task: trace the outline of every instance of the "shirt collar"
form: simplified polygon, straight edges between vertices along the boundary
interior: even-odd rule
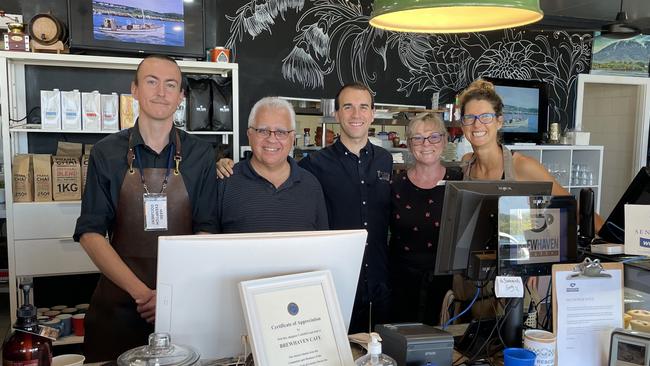
[[[139,123],[137,119],[135,123],[130,130],[131,135],[131,139],[133,147],[140,145],[142,145],[148,148],[148,147],[145,143],[143,138],[139,130]],[[169,140],[167,146],[169,146],[171,142],[175,141],[175,131],[176,127],[172,125],[169,135]]]
[[[356,158],[356,155],[349,150],[341,141],[340,139],[337,139],[333,145],[336,152],[340,155],[350,155]],[[375,146],[368,140],[366,144],[360,151],[360,157],[366,156],[371,159],[373,159]]]
[[[287,157],[287,160],[290,165],[290,174],[286,181],[278,189],[289,187],[295,183],[301,182],[303,172],[294,159],[290,157]],[[242,170],[242,174],[248,178],[253,179],[265,179],[256,172],[252,166],[251,162],[252,157],[241,162]]]

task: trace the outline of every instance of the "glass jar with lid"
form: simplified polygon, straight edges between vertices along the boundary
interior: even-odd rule
[[[200,365],[200,353],[189,346],[175,345],[171,343],[171,336],[167,333],[154,333],[149,336],[148,345],[135,348],[125,352],[119,356],[117,362],[119,366],[142,366],[146,365],[169,366],[187,366]]]

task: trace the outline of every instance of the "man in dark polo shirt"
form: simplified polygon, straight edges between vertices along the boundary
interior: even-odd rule
[[[250,111],[247,134],[253,152],[252,157],[237,164],[233,168],[234,174],[218,181],[217,214],[221,233],[328,230],[328,216],[322,189],[317,179],[288,156],[295,139],[295,113],[292,106],[286,101],[275,97],[266,97],[257,102]]]
[[[387,239],[390,209],[390,177],[392,169],[392,156],[385,149],[371,144],[368,139],[368,130],[374,119],[374,99],[369,89],[364,84],[352,83],[342,87],[336,95],[335,106],[335,117],[341,127],[341,137],[333,144],[302,159],[298,164],[316,176],[322,187],[327,207],[330,229],[364,229],[368,230],[367,250],[365,251],[350,325],[348,333],[366,332],[370,323],[370,303],[372,303],[372,326],[387,322],[389,314],[389,298],[387,258],[388,243]],[[218,164],[218,176],[226,176],[233,174],[231,161],[223,158]]]

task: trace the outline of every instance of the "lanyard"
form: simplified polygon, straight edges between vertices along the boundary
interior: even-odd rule
[[[146,184],[141,161],[140,145],[135,145],[135,154],[137,167],[140,173],[141,179],[142,184],[145,191],[148,195],[150,193]],[[163,193],[165,190],[168,182],[168,178],[170,174],[173,159],[172,158],[173,151],[175,150],[175,146],[172,142],[169,149],[167,164],[167,170],[162,185],[160,193]]]

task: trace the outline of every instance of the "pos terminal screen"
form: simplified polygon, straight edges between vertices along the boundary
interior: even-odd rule
[[[550,275],[552,264],[574,262],[577,258],[577,235],[576,200],[571,196],[511,196],[499,198],[499,214],[498,219],[499,235],[497,257],[499,274],[506,275]]]

